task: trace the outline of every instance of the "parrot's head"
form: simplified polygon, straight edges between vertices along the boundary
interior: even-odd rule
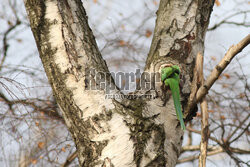
[[[173,65],[171,66],[162,68],[161,71],[161,80],[164,81],[168,78],[171,78],[175,76],[179,76],[180,72],[180,70],[179,66],[175,65]]]

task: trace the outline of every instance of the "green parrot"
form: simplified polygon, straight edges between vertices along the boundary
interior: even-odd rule
[[[185,125],[183,120],[183,116],[182,109],[180,101],[180,92],[179,88],[180,76],[179,78],[180,71],[179,67],[176,65],[174,65],[170,67],[166,67],[161,70],[161,80],[166,84],[164,85],[169,86],[172,93],[172,97],[173,97],[174,104],[176,111],[177,117],[180,122],[181,127],[184,131],[185,129]]]

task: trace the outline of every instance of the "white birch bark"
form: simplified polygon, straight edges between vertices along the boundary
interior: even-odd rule
[[[136,167],[169,166],[175,166],[180,152],[183,136],[183,132],[175,115],[175,111],[172,98],[165,99],[167,103],[163,105],[163,93],[159,85],[156,85],[155,90],[145,93],[152,93],[156,98],[149,100],[143,99],[127,100],[117,101],[113,99],[105,99],[105,90],[88,90],[91,82],[98,82],[93,78],[86,78],[87,69],[95,69],[100,72],[109,72],[105,62],[102,58],[97,46],[92,32],[88,25],[87,18],[85,11],[80,0],[46,0],[42,1],[32,0],[24,0],[32,31],[34,35],[43,65],[53,90],[54,95],[61,110],[66,124],[75,142],[80,166],[92,167],[93,166]],[[202,53],[204,49],[203,42],[213,4],[213,1],[191,0],[187,1],[181,0],[162,0],[159,7],[154,35],[150,52],[147,59],[145,71],[152,72],[158,72],[163,65],[170,64],[177,64],[181,67],[182,73],[182,80],[184,84],[182,88],[182,99],[183,109],[190,92],[195,57],[198,52]],[[111,79],[108,85],[110,87],[116,87]],[[192,113],[187,113],[188,117],[192,118]],[[120,93],[117,91],[111,93]]]

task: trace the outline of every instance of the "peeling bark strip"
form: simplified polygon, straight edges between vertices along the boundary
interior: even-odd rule
[[[180,153],[183,134],[175,114],[175,109],[173,103],[173,99],[160,90],[160,85],[156,85],[156,91],[138,93],[152,93],[157,96],[153,99],[139,99],[118,101],[110,99],[105,99],[105,90],[99,90],[95,91],[86,89],[89,85],[90,80],[95,81],[94,78],[86,78],[86,71],[92,68],[96,69],[96,71],[108,73],[108,69],[98,49],[92,32],[88,25],[87,18],[85,11],[80,0],[46,0],[42,1],[34,0],[26,0],[25,5],[32,29],[43,65],[53,90],[54,95],[61,110],[67,126],[72,135],[77,148],[77,152],[80,166],[84,166],[88,167],[99,166],[130,167],[175,166]],[[177,64],[181,67],[183,87],[182,88],[182,101],[184,106],[189,95],[192,78],[195,57],[198,52],[203,53],[204,48],[203,46],[204,38],[213,4],[213,1],[192,0],[188,1],[180,0],[162,0],[157,13],[157,21],[151,48],[148,57],[145,70],[151,72],[159,72],[162,65],[169,64]],[[112,80],[109,83],[111,88],[115,86]],[[110,79],[108,75],[106,79]]]

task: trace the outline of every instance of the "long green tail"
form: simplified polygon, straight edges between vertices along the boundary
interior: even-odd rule
[[[185,130],[185,125],[183,119],[183,115],[181,106],[180,101],[180,95],[179,84],[179,80],[176,78],[169,78],[165,80],[165,84],[169,86],[171,90],[174,102],[174,104],[176,111],[177,117],[180,122],[181,126],[182,129]]]

